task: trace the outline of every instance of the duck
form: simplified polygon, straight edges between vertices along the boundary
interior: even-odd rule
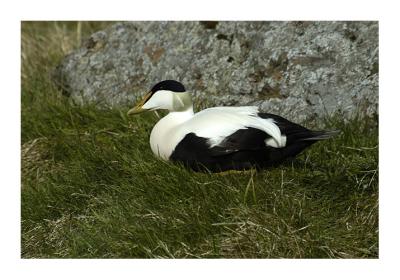
[[[194,112],[191,94],[187,92],[183,84],[175,80],[164,80],[154,85],[136,106],[128,111],[128,115],[134,115],[148,111],[167,110],[167,114],[156,123],[150,134],[150,147],[155,156],[164,160],[182,164],[186,167],[195,171],[204,172],[211,172],[240,171],[252,169],[265,169],[277,166],[289,158],[293,158],[311,145],[321,140],[329,139],[339,132],[335,130],[329,131],[324,130],[314,131],[292,122],[278,115],[261,112],[257,106],[231,106],[207,108],[196,113]]]

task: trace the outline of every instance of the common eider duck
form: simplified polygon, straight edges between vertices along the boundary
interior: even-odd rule
[[[275,166],[288,158],[293,158],[303,150],[317,141],[327,139],[335,135],[338,131],[313,131],[277,115],[262,112],[255,106],[229,107],[213,107],[194,113],[191,96],[180,82],[173,80],[165,80],[156,84],[133,109],[129,110],[128,115],[161,109],[168,110],[168,114],[157,122],[150,134],[150,142],[151,150],[157,157],[174,162],[180,162],[187,167],[197,171],[221,172],[231,170],[244,170],[254,168],[266,168]]]

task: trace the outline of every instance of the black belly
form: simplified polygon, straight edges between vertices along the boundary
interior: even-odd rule
[[[252,168],[266,168],[278,165],[286,159],[294,157],[307,147],[316,141],[298,141],[294,143],[288,143],[287,147],[279,148],[275,148],[265,145],[265,139],[269,137],[265,132],[252,128],[253,132],[262,141],[257,141],[253,138],[248,138],[246,144],[239,147],[234,143],[227,143],[226,145],[210,147],[206,138],[196,136],[194,133],[187,134],[181,142],[176,147],[170,157],[171,161],[183,163],[187,167],[197,171],[201,171],[220,172],[228,170],[244,170]],[[243,130],[236,133],[243,133]],[[228,139],[232,140],[233,135]]]

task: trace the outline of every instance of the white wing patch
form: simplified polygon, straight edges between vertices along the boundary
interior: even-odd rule
[[[278,148],[280,147],[284,147],[286,143],[286,136],[282,135],[279,128],[272,119],[265,119],[258,117],[258,108],[255,106],[247,106],[243,107],[217,107],[206,109],[196,114],[182,126],[179,134],[183,135],[192,132],[201,137],[208,138],[211,147],[215,146],[222,142],[226,137],[232,134],[236,131],[248,127],[259,129],[265,132],[272,137],[265,140],[266,145]]]
[[[272,147],[276,148],[285,147],[286,145],[286,137],[287,136],[283,135],[281,137],[282,140],[281,143],[279,143],[273,138],[268,138],[264,141],[266,145]]]

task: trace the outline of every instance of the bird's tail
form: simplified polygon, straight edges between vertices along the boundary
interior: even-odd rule
[[[306,141],[313,141],[324,140],[329,139],[339,134],[340,132],[340,130],[334,130],[332,131],[310,131],[309,135],[301,140]]]

